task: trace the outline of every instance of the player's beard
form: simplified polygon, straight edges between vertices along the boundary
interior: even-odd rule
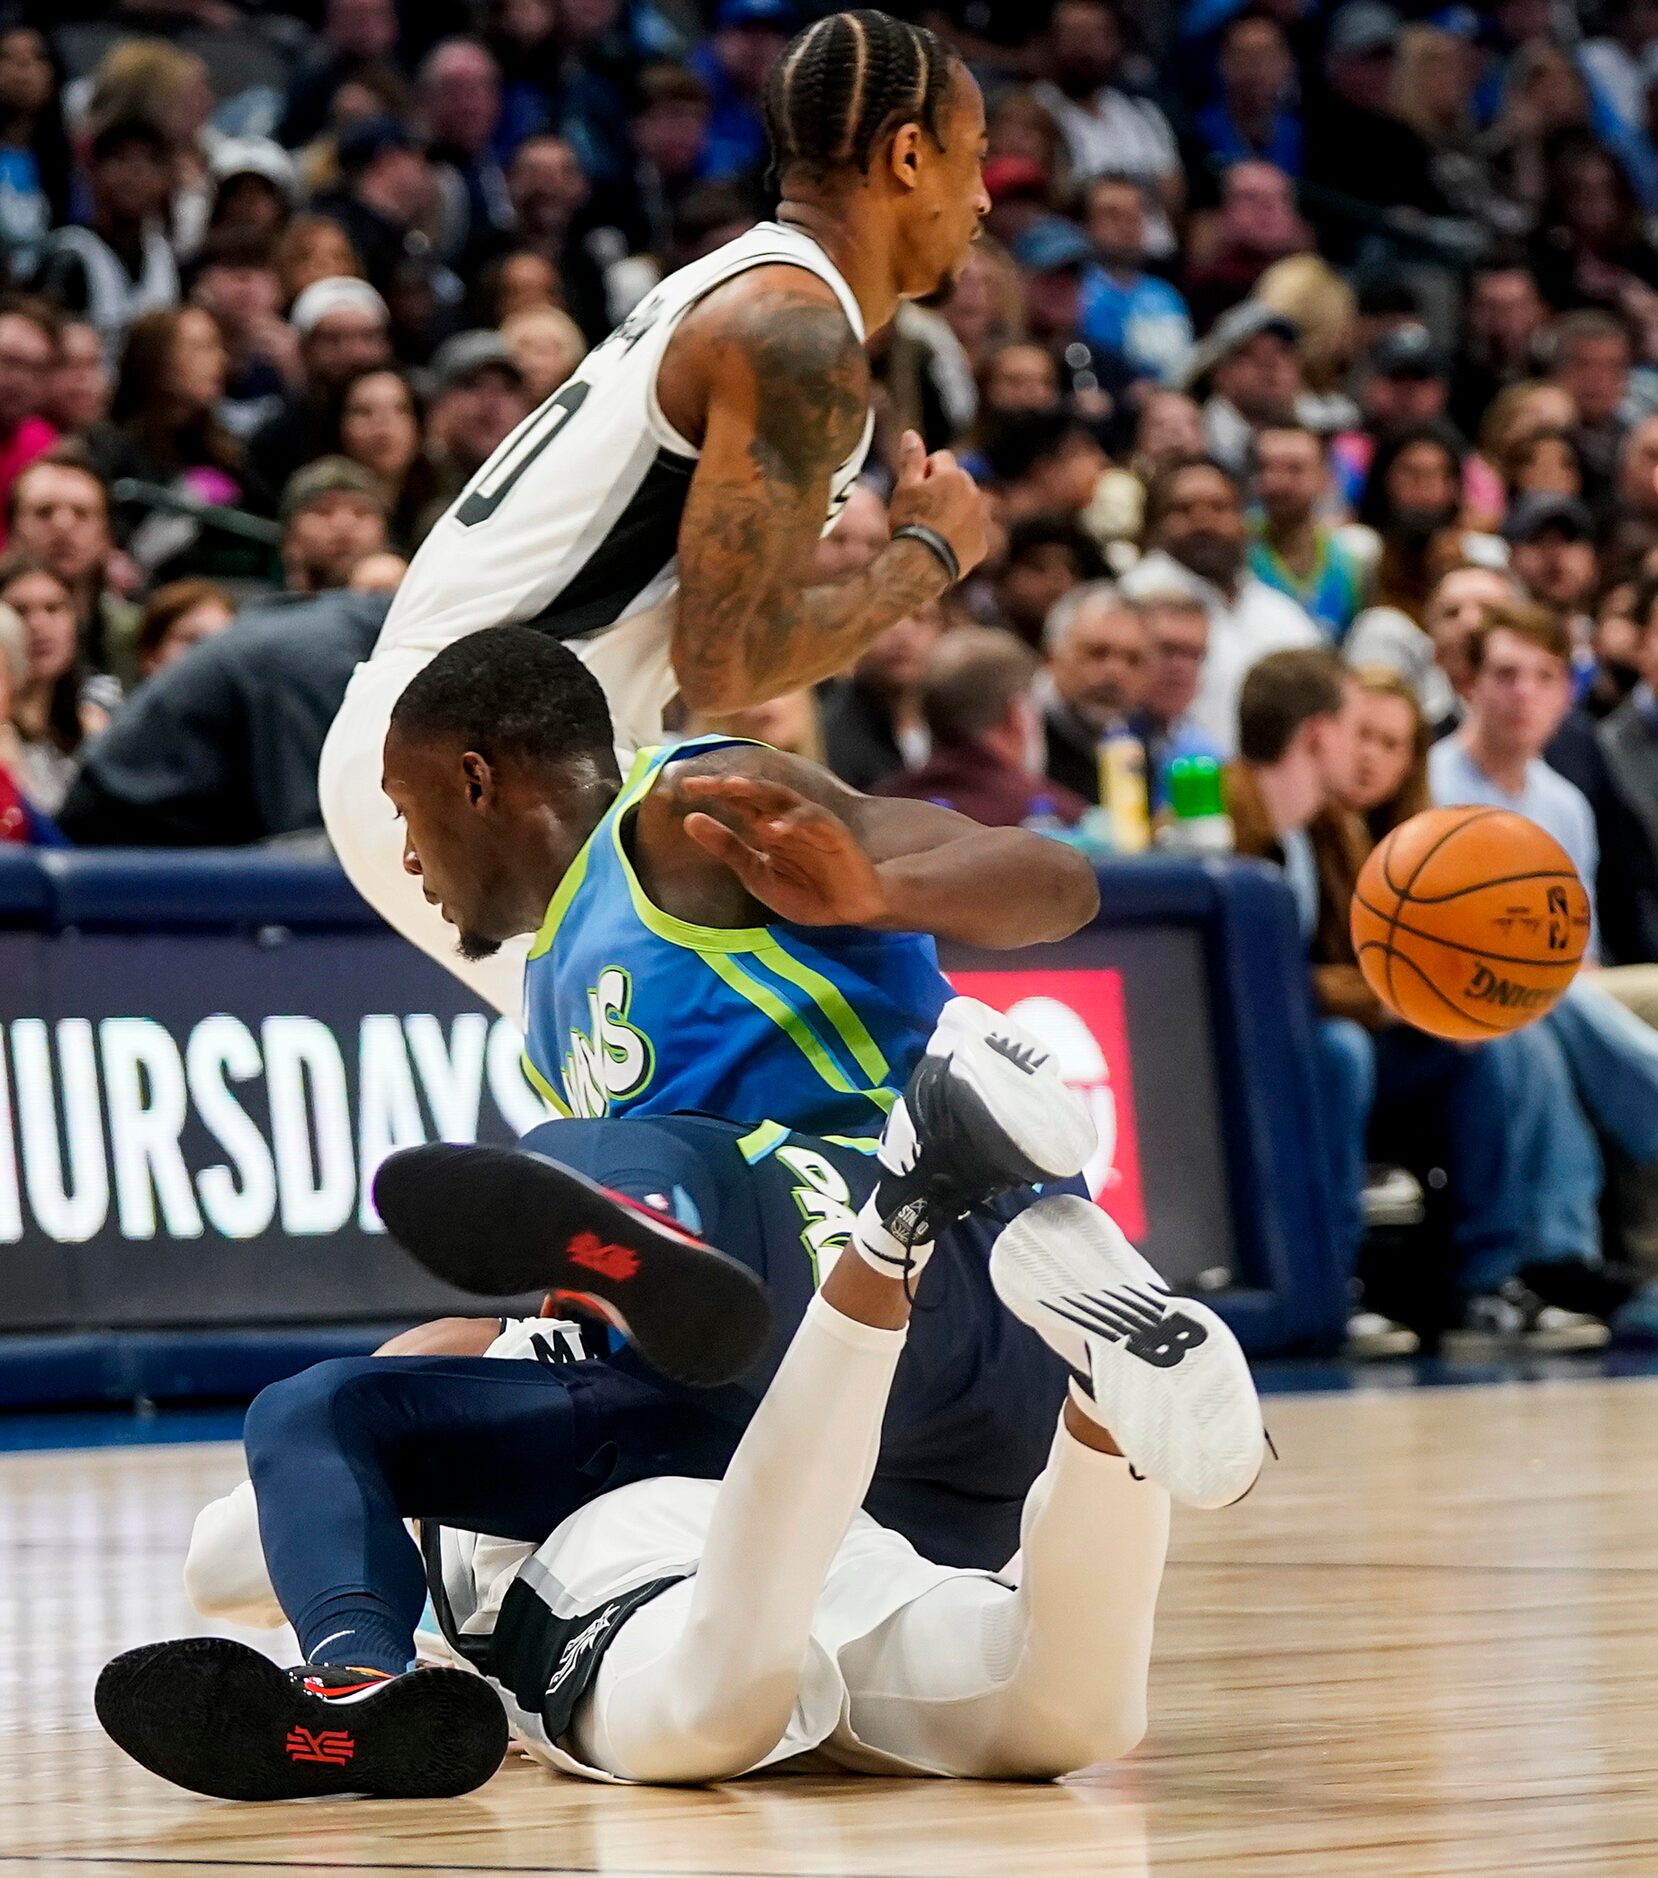
[[[501,941],[489,938],[475,932],[462,929],[457,937],[457,950],[462,958],[469,962],[479,962],[494,956],[500,949]]]

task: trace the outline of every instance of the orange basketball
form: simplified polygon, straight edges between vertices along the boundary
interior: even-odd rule
[[[1352,939],[1365,980],[1381,1001],[1407,1022],[1430,1034],[1457,1041],[1475,1041],[1518,1029],[1546,1013],[1562,996],[1579,967],[1591,930],[1589,898],[1568,855],[1544,829],[1512,811],[1470,806],[1425,810],[1393,831],[1373,850],[1360,875],[1350,917]]]

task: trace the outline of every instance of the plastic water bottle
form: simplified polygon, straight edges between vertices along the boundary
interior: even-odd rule
[[[1232,820],[1225,810],[1224,779],[1219,765],[1212,757],[1178,757],[1170,767],[1169,790],[1171,815],[1162,832],[1160,845],[1172,851],[1198,855],[1221,855],[1231,853],[1236,845]]]
[[[1109,818],[1113,851],[1126,855],[1142,854],[1151,843],[1151,820],[1144,747],[1139,738],[1124,726],[1106,733],[1097,745],[1100,797]]]

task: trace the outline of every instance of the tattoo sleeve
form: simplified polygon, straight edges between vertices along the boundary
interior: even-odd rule
[[[769,289],[749,293],[724,316],[710,342],[713,363],[707,425],[679,532],[680,589],[672,655],[685,701],[694,710],[719,712],[744,707],[836,673],[891,624],[944,590],[944,571],[924,546],[909,540],[885,548],[868,571],[833,587],[810,585],[814,553],[828,507],[833,472],[856,448],[868,412],[868,362],[841,309],[801,290]]]

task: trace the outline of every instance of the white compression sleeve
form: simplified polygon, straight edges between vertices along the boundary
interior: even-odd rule
[[[721,1482],[688,1606],[656,1599],[627,1620],[617,1633],[571,1731],[576,1752],[590,1764],[635,1780],[685,1782],[727,1778],[759,1763],[781,1739],[794,1708],[815,1609],[831,1564],[873,1473],[892,1378],[905,1334],[854,1322],[815,1295]]]
[[[1028,1495],[1022,1525],[1023,1581],[1013,1591],[991,1580],[966,1576],[941,1583],[840,1653],[840,1666],[850,1693],[850,1724],[861,1742],[948,1775],[985,1778],[1050,1778],[1127,1752],[1143,1735],[1155,1608],[1167,1546],[1170,1500],[1160,1488],[1131,1476],[1127,1461],[1086,1448],[1060,1428],[1045,1470]]]

